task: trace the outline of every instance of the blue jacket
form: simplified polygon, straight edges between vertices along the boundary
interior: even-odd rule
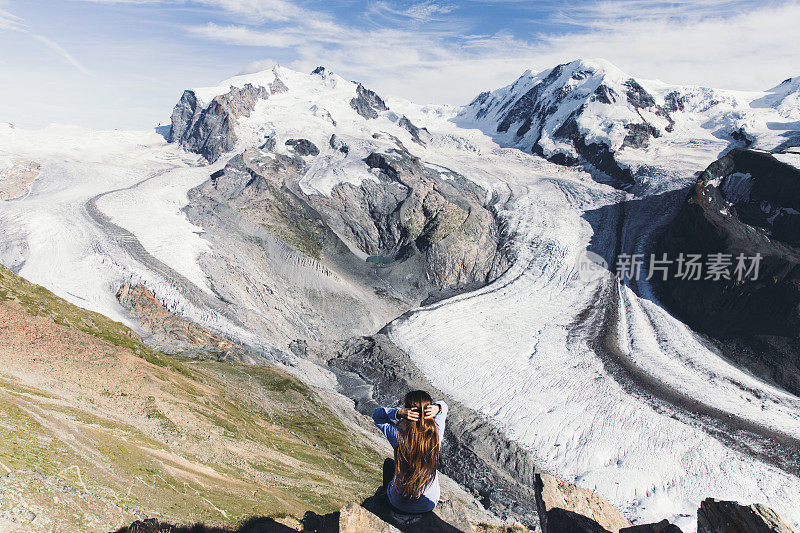
[[[438,472],[431,483],[427,486],[418,500],[409,500],[404,498],[399,491],[394,491],[395,478],[391,482],[387,490],[388,497],[391,504],[398,510],[410,513],[423,513],[433,510],[438,502],[440,495]],[[391,408],[379,407],[372,413],[373,421],[386,437],[393,448],[397,448],[400,438],[400,434],[397,425],[399,421],[397,414],[398,408]],[[433,402],[440,407],[440,411],[434,418],[437,428],[440,447],[442,442],[448,408],[444,401]]]

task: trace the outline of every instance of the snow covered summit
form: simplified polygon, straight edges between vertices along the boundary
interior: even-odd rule
[[[624,183],[634,183],[642,167],[650,166],[677,145],[680,152],[695,151],[730,143],[774,148],[785,141],[768,123],[796,117],[800,78],[790,79],[768,92],[754,93],[675,85],[632,77],[604,59],[577,60],[536,73],[528,71],[512,84],[492,92],[483,92],[460,112],[458,117],[459,125],[477,127],[493,137],[499,144],[535,153],[561,164],[588,163]]]
[[[308,75],[277,65],[272,69],[231,78],[214,87],[189,89],[184,92],[171,117],[170,141],[179,143],[188,150],[199,153],[212,163],[223,153],[238,148],[261,146],[277,133],[292,129],[303,130],[303,136],[318,145],[327,142],[333,129],[339,124],[347,130],[361,130],[363,121],[377,118],[389,109],[380,97],[359,83],[348,81],[320,66]],[[396,123],[399,117],[392,117]]]

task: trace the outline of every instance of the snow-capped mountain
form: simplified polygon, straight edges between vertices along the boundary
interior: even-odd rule
[[[635,183],[637,175],[646,174],[646,167],[664,166],[657,160],[671,149],[696,151],[705,149],[704,143],[722,146],[733,144],[771,149],[785,141],[770,123],[796,117],[800,87],[799,79],[790,79],[766,93],[751,93],[699,87],[673,85],[633,77],[603,60],[578,60],[536,73],[528,71],[512,84],[492,92],[483,92],[459,113],[457,120],[465,127],[479,127],[503,146],[510,146],[541,155],[556,163],[571,164],[584,161],[624,183]]]
[[[199,153],[212,162],[225,152],[248,147],[260,147],[268,143],[283,152],[286,139],[294,137],[307,139],[317,147],[330,145],[330,135],[337,133],[337,137],[370,138],[375,131],[386,130],[409,141],[413,125],[394,113],[385,113],[389,109],[380,97],[359,83],[350,82],[320,66],[309,75],[278,66],[272,69],[248,75],[237,76],[221,82],[218,86],[186,90],[173,111],[171,122],[170,141],[179,143],[187,149]]]
[[[780,84],[773,88],[768,90],[766,95],[750,103],[755,107],[769,107],[775,109],[784,117],[790,119],[800,119],[800,77],[796,77],[786,79]]]
[[[580,259],[590,250],[612,263],[620,254],[649,253],[655,237],[683,206],[697,175],[735,146],[784,151],[798,145],[799,77],[765,92],[743,92],[675,85],[636,78],[601,60],[573,62],[521,76],[513,85],[482,94],[465,107],[423,106],[377,93],[322,68],[304,74],[280,67],[223,81],[218,86],[186,90],[173,110],[168,142],[153,133],[91,132],[54,128],[33,132],[0,128],[0,161],[24,160],[24,188],[15,170],[15,200],[0,205],[0,261],[65,298],[137,327],[115,297],[121,285],[145,285],[169,310],[265,355],[297,366],[290,370],[330,392],[340,389],[326,365],[338,338],[386,332],[380,343],[352,343],[396,349],[434,385],[490,421],[544,469],[600,494],[638,523],[668,518],[691,532],[700,500],[707,497],[767,503],[798,525],[800,484],[791,447],[799,438],[800,398],[728,361],[711,340],[700,336],[660,306],[648,282],[619,284],[609,273],[587,281],[579,275]],[[502,463],[509,492],[493,493],[483,470],[452,472],[463,483],[487,497],[490,507],[512,513],[524,500],[522,467],[500,447],[474,448]]]

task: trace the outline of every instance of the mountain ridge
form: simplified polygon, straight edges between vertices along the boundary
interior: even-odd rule
[[[633,78],[605,63],[586,60],[523,76],[514,90],[489,93],[471,107],[423,106],[382,96],[319,68],[313,74],[291,73],[283,68],[183,95],[175,111],[172,144],[153,134],[0,130],[0,153],[42,164],[25,197],[2,204],[0,260],[64,296],[159,337],[173,331],[184,337],[174,347],[191,355],[193,338],[208,338],[235,360],[242,355],[226,342],[269,350],[270,358],[253,359],[259,364],[286,363],[281,368],[330,392],[346,386],[347,376],[331,371],[327,360],[342,340],[373,335],[379,327],[412,368],[528,453],[525,459],[603,497],[638,523],[667,518],[689,531],[702,497],[768,502],[796,523],[792,497],[799,483],[791,468],[777,469],[726,440],[724,418],[729,413],[796,437],[797,399],[726,362],[723,352],[660,308],[645,278],[615,285],[611,267],[589,281],[579,276],[580,256],[591,250],[613,266],[622,255],[648,254],[656,237],[681,207],[697,173],[731,149],[747,145],[772,152],[797,146],[792,80],[770,93],[756,93],[763,107],[751,106],[753,94],[692,87],[672,94],[674,86]],[[601,338],[651,379],[632,384],[616,374],[592,339]],[[714,415],[695,420],[678,405],[660,402],[646,383],[662,382]],[[155,302],[166,302],[174,316],[160,325],[146,318]],[[521,462],[506,453],[498,475],[513,477]],[[510,501],[503,493],[486,491],[486,505],[500,510]],[[772,449],[769,432],[761,432],[754,449]],[[396,369],[383,361],[376,387]],[[197,323],[211,334],[202,335],[176,318]],[[474,441],[464,449],[496,452]],[[367,389],[362,383],[352,395],[362,401]],[[456,420],[467,438],[473,426]]]

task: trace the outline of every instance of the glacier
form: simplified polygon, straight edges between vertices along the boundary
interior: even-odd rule
[[[273,141],[275,153],[293,155],[286,139],[307,139],[320,149],[299,184],[304,193],[325,198],[342,181],[356,185],[377,177],[362,161],[372,151],[402,146],[433,169],[456,172],[483,187],[494,197],[515,257],[512,268],[485,287],[413,309],[387,324],[388,335],[439,389],[486,416],[524,446],[546,471],[601,494],[637,523],[668,519],[687,531],[695,530],[698,502],[707,497],[766,503],[795,524],[800,524],[800,472],[770,437],[800,440],[800,399],[730,364],[710,343],[662,308],[647,281],[620,282],[609,271],[588,281],[579,275],[580,261],[587,249],[612,262],[618,253],[643,253],[683,200],[697,173],[734,145],[771,150],[791,144],[791,126],[799,114],[797,77],[761,94],[682,86],[633,78],[603,60],[573,62],[540,72],[528,71],[512,85],[484,94],[464,107],[414,104],[398,98],[386,98],[387,109],[365,119],[349,102],[358,96],[357,85],[325,70],[305,75],[283,67],[227,80],[215,87],[192,90],[204,106],[233,87],[283,85],[286,89],[256,102],[253,111],[236,122],[236,148],[210,164],[152,132],[95,132],[59,124],[34,132],[0,127],[0,161],[19,156],[42,164],[42,171],[26,197],[0,203],[0,262],[73,303],[137,327],[113,296],[127,279],[147,284],[174,312],[264,352],[281,351],[272,339],[232,314],[209,285],[202,261],[215,254],[214,245],[186,216],[187,193],[225,165],[233,154]],[[87,204],[124,232],[113,233],[96,219]],[[418,143],[402,118],[427,133]],[[332,135],[350,147],[347,155],[334,146]],[[328,380],[302,362],[300,366],[321,381]]]

